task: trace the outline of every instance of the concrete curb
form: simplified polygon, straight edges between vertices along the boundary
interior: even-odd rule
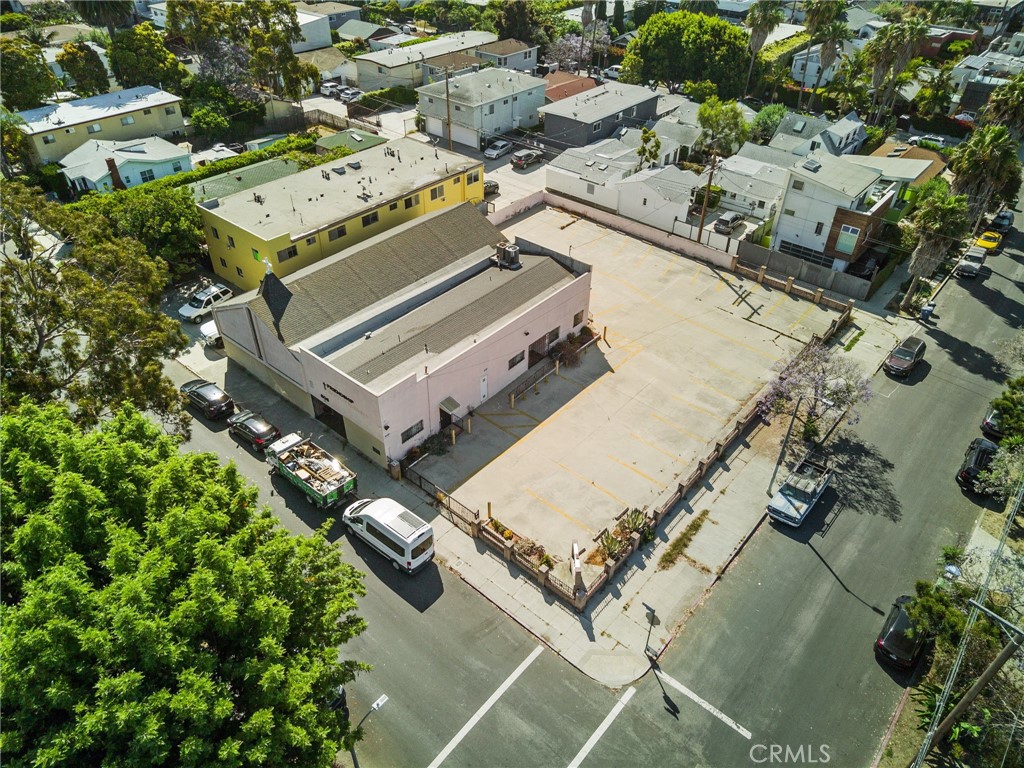
[[[888,728],[881,741],[873,759],[870,768],[878,768],[886,748],[893,735],[896,725],[909,698],[912,687],[908,686],[905,690],[890,720]]]

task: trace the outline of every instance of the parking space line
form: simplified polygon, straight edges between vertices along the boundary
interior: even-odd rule
[[[628,502],[622,499],[612,492],[595,483],[594,481],[569,467],[563,464],[559,463],[559,466],[580,480],[590,485],[616,501],[620,503],[628,506]]]
[[[636,266],[641,266],[646,259],[650,254],[653,249],[653,245],[648,245],[644,252],[640,256]]]
[[[608,454],[608,458],[640,476],[663,489],[667,487],[667,484],[661,482],[647,474],[639,470],[635,467],[625,462],[610,454]]]
[[[579,767],[597,743],[631,699],[635,693],[635,688],[629,688],[616,703],[597,729],[590,737],[570,763],[567,768],[579,768]]]
[[[694,274],[690,281],[691,284],[696,281],[698,277],[702,274],[704,267],[703,263],[699,262],[697,264],[697,268],[694,272]]]
[[[800,317],[789,326],[788,330],[791,332],[803,321],[805,317],[813,311],[817,305],[811,304],[800,316]]]
[[[761,319],[764,320],[769,315],[789,297],[783,293],[778,298],[761,316]]]
[[[665,450],[659,446],[646,440],[635,433],[631,433],[631,437],[644,445],[673,459],[681,461],[685,461],[684,457],[678,454]]]
[[[719,395],[725,399],[737,403],[741,402],[737,397],[714,387],[692,374],[688,374],[690,379],[701,387],[709,390]]]
[[[524,486],[523,490],[546,506],[582,529],[590,533],[596,533],[593,529],[578,520],[562,510],[529,488]]]
[[[732,719],[727,716],[711,704],[677,681],[659,670],[655,670],[656,675],[663,681],[682,694],[693,701],[727,725],[749,740],[752,738],[752,733]]]
[[[690,401],[673,393],[672,398],[681,402],[689,408],[713,417],[717,419],[720,418],[721,414],[695,404]]]
[[[659,421],[689,437],[696,440],[702,444],[707,439],[692,432],[683,427],[678,426],[667,420],[656,413],[652,412],[650,415]]]
[[[761,382],[759,379],[741,374],[725,368],[717,364],[711,359],[703,360],[703,363],[727,375],[732,378],[742,379],[760,386]],[[735,400],[735,397],[730,396],[731,399]]]
[[[429,768],[438,768],[442,763],[498,700],[525,671],[540,654],[543,650],[543,646],[537,646],[529,655],[478,710],[430,764]]]

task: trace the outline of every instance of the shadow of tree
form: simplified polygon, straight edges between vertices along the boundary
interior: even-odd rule
[[[895,465],[881,454],[876,447],[863,441],[859,436],[849,430],[842,430],[835,435],[829,444],[829,451],[835,470],[832,485],[847,505],[862,514],[880,515],[898,523],[902,517],[902,508],[890,477]]]
[[[949,353],[952,360],[960,367],[970,373],[994,382],[1002,382],[1005,377],[1002,364],[990,351],[958,338],[935,326],[928,328],[925,333],[928,338]]]

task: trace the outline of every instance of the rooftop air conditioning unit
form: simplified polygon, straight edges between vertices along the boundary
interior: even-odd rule
[[[498,258],[498,267],[504,269],[517,270],[521,268],[519,249],[517,245],[507,245],[502,249],[499,245]]]

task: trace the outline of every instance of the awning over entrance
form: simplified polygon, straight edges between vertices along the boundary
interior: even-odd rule
[[[454,416],[456,412],[461,406],[453,397],[447,397],[439,404],[440,410],[450,415]]]

